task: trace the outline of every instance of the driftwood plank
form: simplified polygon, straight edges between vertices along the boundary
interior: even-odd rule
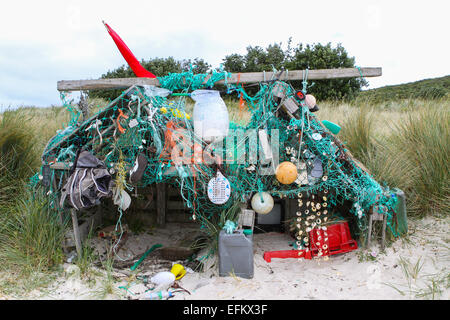
[[[159,86],[160,84],[157,78],[115,78],[113,79],[81,80],[62,80],[57,82],[57,89],[60,91],[74,91],[96,89],[102,89],[125,88],[135,85],[152,85]],[[356,68],[323,69],[313,70],[309,70],[307,75],[309,80],[329,79],[351,78],[363,76],[364,77],[376,77],[382,75],[382,68],[378,67],[367,67],[365,68],[360,68],[361,72]],[[234,73],[227,79],[227,83],[253,83],[271,80],[279,74],[279,72],[252,72],[248,73]],[[305,73],[305,70],[292,70],[294,71],[283,72],[278,80],[288,81],[295,80],[302,80]],[[223,83],[226,81],[222,80],[216,83]],[[210,76],[206,76],[206,82]]]

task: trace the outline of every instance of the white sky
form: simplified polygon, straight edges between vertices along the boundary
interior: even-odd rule
[[[269,1],[230,0],[226,1],[129,1],[15,1],[1,1],[0,10],[0,109],[10,106],[25,105],[49,106],[61,104],[56,86],[57,80],[98,79],[102,73],[126,63],[101,22],[105,20],[121,37],[139,59],[173,56],[177,59],[200,57],[217,68],[225,56],[232,53],[245,54],[248,45],[265,47],[275,42],[286,45],[290,36],[294,43],[341,43],[350,55],[356,57],[356,64],[362,67],[383,67],[383,76],[376,78],[368,78],[371,88],[387,85],[408,82],[450,74],[449,49],[449,17],[450,1],[407,1],[335,1],[289,1],[285,0]]]

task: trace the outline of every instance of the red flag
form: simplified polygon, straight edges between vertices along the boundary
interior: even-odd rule
[[[137,77],[142,77],[157,78],[154,74],[145,69],[139,62],[131,51],[124,42],[114,30],[107,24],[103,22],[108,32],[114,41],[122,55],[125,59],[130,67],[133,71]]]

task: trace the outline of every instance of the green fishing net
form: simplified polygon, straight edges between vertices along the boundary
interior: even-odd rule
[[[194,74],[189,71],[158,78],[161,88],[130,87],[103,109],[83,121],[81,113],[65,93],[61,94],[62,101],[72,117],[65,129],[58,132],[48,143],[42,155],[43,166],[38,174],[32,178],[31,184],[36,184],[44,180],[56,202],[60,191],[79,149],[88,150],[105,164],[114,178],[116,187],[128,192],[158,183],[169,183],[177,188],[192,216],[201,226],[205,226],[212,217],[220,214],[237,202],[247,202],[254,194],[265,191],[276,197],[298,199],[300,211],[301,204],[309,200],[314,203],[314,211],[305,214],[305,210],[297,213],[298,218],[321,213],[323,218],[334,209],[338,210],[346,203],[352,203],[348,214],[354,218],[361,232],[366,230],[366,217],[372,207],[387,216],[387,224],[395,235],[392,218],[397,199],[394,193],[386,186],[382,186],[351,157],[345,148],[321,123],[301,100],[296,117],[290,117],[281,106],[279,97],[274,96],[274,86],[283,87],[287,97],[293,96],[296,91],[289,83],[272,79],[258,84],[259,89],[254,96],[249,96],[241,84],[227,84],[230,74],[218,71],[211,74]],[[194,123],[186,109],[190,92],[203,88],[212,88],[217,81],[222,81],[227,94],[241,96],[251,112],[251,119],[245,126],[231,122],[228,136],[208,144],[194,133]],[[208,183],[216,176],[218,170],[228,180],[231,187],[230,198],[223,204],[214,204],[208,197]],[[299,178],[293,183],[288,185],[280,184],[274,175],[277,164],[286,161],[292,162],[298,168]],[[148,161],[140,181],[133,184],[128,177],[139,155],[144,155]],[[271,142],[272,152],[272,161],[266,161],[263,155],[267,152],[258,141],[259,130],[264,130]],[[311,172],[320,161],[322,172],[318,177],[311,176]],[[297,229],[304,229],[306,225],[293,222]],[[176,97],[170,93],[185,93]],[[221,161],[205,161],[210,158]],[[312,200],[314,195],[321,201]],[[305,80],[303,90],[306,94]],[[199,150],[202,156],[197,158]]]

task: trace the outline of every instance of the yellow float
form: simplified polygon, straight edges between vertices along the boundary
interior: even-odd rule
[[[298,175],[297,168],[292,162],[287,161],[280,163],[277,167],[275,173],[275,175],[278,181],[283,184],[290,184],[294,182],[297,178]]]

